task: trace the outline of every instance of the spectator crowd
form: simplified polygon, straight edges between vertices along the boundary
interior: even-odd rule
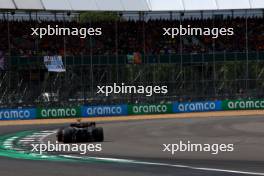
[[[120,20],[112,22],[103,22],[81,23],[74,21],[39,21],[26,20],[18,21],[14,20],[8,21],[4,20],[0,21],[0,50],[13,56],[22,56],[51,55],[56,54],[65,55],[88,55],[92,54],[97,55],[112,55],[116,54],[123,55],[139,52],[143,54],[154,54],[192,53],[225,52],[242,52],[247,50],[254,51],[260,51],[264,50],[264,19],[260,17],[250,17],[246,19],[242,17],[236,18],[214,19],[194,19],[174,20],[156,19],[146,21],[124,20]],[[83,39],[77,36],[46,36],[41,39],[36,36],[29,35],[32,33],[31,28],[42,27],[46,27],[47,25],[72,28],[91,27],[98,27],[102,28],[102,35],[88,37]],[[172,38],[163,35],[163,28],[170,27],[178,27],[179,25],[196,27],[221,28],[234,28],[234,36],[222,36],[215,39],[210,36],[179,36]]]

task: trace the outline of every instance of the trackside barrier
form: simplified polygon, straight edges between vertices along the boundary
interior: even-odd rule
[[[82,117],[89,117],[106,116],[115,116],[124,115],[128,115],[128,109],[127,105],[102,105],[100,106],[83,106],[81,107]]]
[[[191,112],[199,112],[214,111],[218,111],[222,110],[221,101],[204,101],[202,102],[177,102],[173,104],[173,111],[174,113]]]
[[[222,101],[222,109],[225,110],[249,110],[260,109],[264,109],[264,99],[256,99],[254,100],[228,100]]]
[[[176,102],[172,104],[134,104],[126,105],[128,104],[112,105],[84,106],[71,107],[41,108],[27,108],[7,109],[0,109],[0,120],[19,120],[40,119],[55,118],[53,119],[64,118],[91,117],[104,116],[134,115],[153,114],[164,114],[175,113],[198,112],[218,111],[225,110],[245,110],[264,109],[264,99],[246,100],[235,100],[213,101],[191,102]]]
[[[36,117],[36,108],[18,108],[16,109],[0,109],[0,120],[22,120],[35,119]]]
[[[172,113],[173,111],[172,104],[143,104],[141,105],[128,105],[128,113],[129,115],[144,114],[163,114]]]
[[[81,107],[65,107],[63,108],[37,108],[37,114],[36,118],[41,118],[39,119],[46,118],[66,118],[77,117],[81,117]]]

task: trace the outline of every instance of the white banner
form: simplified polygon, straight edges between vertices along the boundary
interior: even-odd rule
[[[49,72],[64,72],[66,71],[63,64],[62,60],[62,56],[44,56],[44,63]]]

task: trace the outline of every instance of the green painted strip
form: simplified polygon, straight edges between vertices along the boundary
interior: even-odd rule
[[[14,133],[16,134],[11,134],[3,136],[0,137],[0,156],[18,159],[36,160],[40,160],[59,161],[75,161],[73,160],[68,158],[52,155],[48,155],[46,154],[42,155],[35,153],[33,153],[29,150],[23,150],[17,143],[18,140],[26,136],[30,135],[34,133],[34,131],[23,131],[25,132]],[[12,144],[10,143],[11,141],[12,143]]]
[[[80,156],[62,155],[41,154],[31,152],[30,149],[26,148],[22,146],[18,143],[19,140],[35,133],[39,133],[36,131],[24,131],[22,132],[0,136],[0,156],[5,157],[7,157],[17,159],[36,160],[57,161],[69,162],[73,162],[98,163],[116,163],[120,161],[115,160],[115,161],[107,159],[99,159],[95,157]]]

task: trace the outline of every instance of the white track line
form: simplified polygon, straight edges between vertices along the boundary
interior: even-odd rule
[[[58,131],[56,130],[52,130],[54,131],[49,131],[49,133],[43,133],[46,135],[43,135],[43,136],[39,138],[40,143],[44,143],[44,139],[49,136],[56,133]]]
[[[241,171],[236,170],[218,169],[214,168],[198,167],[191,166],[185,165],[179,165],[164,163],[148,162],[132,160],[125,159],[111,158],[92,157],[84,157],[69,155],[59,155],[67,158],[78,159],[92,159],[104,161],[119,162],[117,163],[137,164],[150,165],[159,166],[174,167],[179,168],[183,168],[195,170],[209,171],[216,172],[234,173],[237,174],[255,175],[264,176],[264,173],[257,172]]]
[[[45,130],[47,131],[42,131],[36,132],[19,140],[19,142],[27,144],[30,143],[45,143],[43,142],[44,138],[48,137],[48,136],[53,134],[56,133],[57,130]]]
[[[34,142],[36,140],[26,139],[23,139],[19,140],[19,142]]]

